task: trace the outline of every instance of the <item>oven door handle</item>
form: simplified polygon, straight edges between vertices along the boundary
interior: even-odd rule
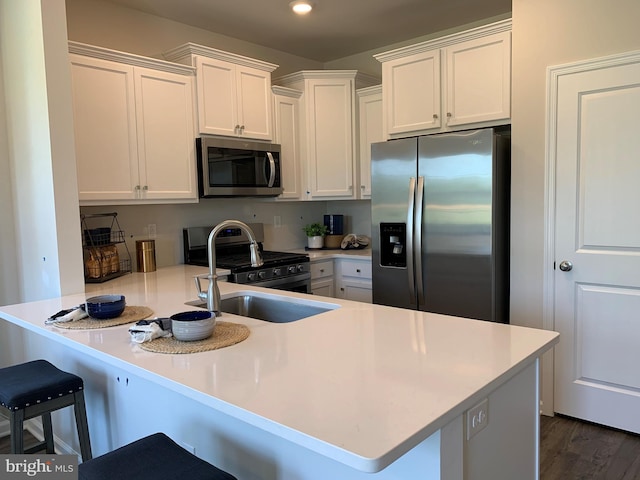
[[[275,161],[273,157],[272,152],[266,152],[267,156],[269,160],[269,167],[270,171],[269,178],[267,186],[272,188],[275,182],[276,174],[276,166]]]

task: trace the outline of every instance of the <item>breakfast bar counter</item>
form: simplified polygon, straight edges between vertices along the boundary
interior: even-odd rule
[[[225,348],[189,354],[150,353],[129,340],[128,325],[85,330],[66,329],[43,323],[53,313],[82,303],[89,296],[110,293],[124,294],[128,305],[148,306],[156,317],[164,317],[193,308],[184,304],[197,298],[193,276],[207,272],[205,268],[180,265],[148,273],[133,273],[103,284],[86,285],[86,293],[30,303],[0,307],[3,360],[15,363],[41,357],[84,378],[93,455],[99,455],[150,433],[163,431],[196,455],[243,479],[407,479],[538,478],[538,358],[559,340],[555,332],[485,322],[336,299],[220,282],[222,299],[240,291],[280,297],[292,302],[320,302],[330,310],[292,323],[273,323],[224,313],[218,320],[246,325],[251,333],[246,340]],[[63,420],[57,450],[78,451],[72,429]]]

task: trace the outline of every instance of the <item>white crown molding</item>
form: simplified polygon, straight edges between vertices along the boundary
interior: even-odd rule
[[[129,53],[81,43],[77,42],[69,41],[69,53],[81,55],[126,64],[179,74],[193,76],[195,73],[195,68],[193,67]]]
[[[331,79],[344,79],[346,78],[354,80],[356,89],[367,87],[380,83],[380,79],[372,75],[361,73],[356,70],[304,70],[283,76],[273,80],[273,84],[281,84],[286,86],[295,85],[306,80]]]
[[[272,93],[276,95],[284,96],[292,98],[299,98],[302,96],[303,92],[299,90],[287,87],[276,85],[272,85]]]
[[[182,63],[186,61],[192,62],[193,55],[203,56],[244,66],[268,72],[274,71],[279,65],[255,59],[232,53],[219,50],[214,48],[191,43],[187,43],[162,53],[165,60],[176,61]]]
[[[512,19],[507,19],[472,29],[438,38],[399,48],[389,51],[373,55],[373,57],[381,63],[405,57],[411,55],[438,49],[457,44],[461,42],[485,37],[494,34],[511,31]]]
[[[374,95],[382,93],[382,84],[377,84],[379,85],[375,85],[368,87],[358,89],[356,92],[358,96],[365,96]]]

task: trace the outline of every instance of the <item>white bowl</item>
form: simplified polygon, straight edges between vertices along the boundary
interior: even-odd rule
[[[193,341],[206,339],[212,335],[215,327],[216,320],[213,312],[200,310],[196,311],[182,312],[171,316],[172,333],[177,340],[184,341]]]

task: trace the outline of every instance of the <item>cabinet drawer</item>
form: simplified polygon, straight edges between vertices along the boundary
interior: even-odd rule
[[[333,276],[334,273],[333,260],[322,260],[324,261],[312,262],[310,266],[311,278],[313,279],[325,277],[329,276]]]
[[[341,276],[356,277],[366,279],[372,279],[372,269],[371,262],[364,261],[346,260],[341,260]]]

